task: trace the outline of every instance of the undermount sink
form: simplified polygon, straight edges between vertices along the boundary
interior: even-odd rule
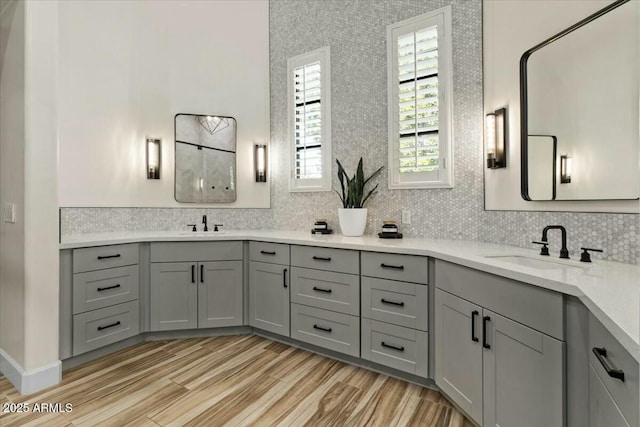
[[[177,234],[181,236],[202,237],[208,237],[217,235],[222,234],[224,234],[224,231],[213,231],[205,232],[201,231],[195,232],[190,231],[186,232],[180,232]]]
[[[546,259],[528,256],[526,255],[486,255],[485,258],[494,259],[509,263],[542,270],[555,270],[570,269],[574,268],[581,269],[586,267],[580,265],[575,262],[558,259]]]

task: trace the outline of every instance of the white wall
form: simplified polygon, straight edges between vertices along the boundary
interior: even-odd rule
[[[582,212],[640,212],[640,205],[639,201],[531,202],[524,201],[520,194],[520,120],[519,87],[519,61],[522,54],[530,48],[609,4],[610,0],[577,1],[563,0],[549,2],[522,0],[510,1],[483,1],[484,109],[488,112],[504,106],[508,106],[509,140],[507,168],[495,170],[485,170],[485,209],[493,210],[577,211]]]
[[[191,204],[180,204],[174,200],[174,116],[178,113],[212,114],[234,116],[238,124],[237,167],[237,202],[229,204],[194,205],[198,207],[247,207],[268,208],[270,204],[270,184],[256,184],[253,168],[253,144],[269,142],[269,18],[267,1],[123,1],[59,2],[60,53],[59,70],[60,164],[59,179],[60,207],[195,207]],[[147,135],[162,138],[162,167],[160,181],[146,179],[144,141]]]
[[[25,243],[24,202],[25,179],[24,174],[25,108],[25,2],[0,3],[0,47],[0,116],[0,202],[2,206],[9,202],[16,204],[16,222],[12,224],[0,220],[0,348],[23,366],[25,361],[24,335],[25,326],[24,247]]]

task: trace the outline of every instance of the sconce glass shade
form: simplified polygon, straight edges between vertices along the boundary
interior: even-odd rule
[[[506,108],[502,108],[486,115],[486,141],[487,163],[487,168],[494,169],[502,168],[506,167],[507,141],[506,114]]]
[[[146,160],[147,179],[160,179],[161,151],[161,139],[146,137]]]
[[[263,144],[256,144],[255,147],[254,157],[255,169],[255,182],[267,182],[267,146]]]
[[[562,155],[560,158],[560,180],[561,184],[571,183],[572,165],[572,158],[566,155]]]
[[[221,131],[230,125],[229,123],[229,119],[225,117],[209,116],[195,116],[201,126],[205,129],[212,135],[216,133]]]

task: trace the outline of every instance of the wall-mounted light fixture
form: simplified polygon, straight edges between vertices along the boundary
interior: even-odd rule
[[[229,118],[225,117],[211,116],[194,116],[201,126],[205,129],[212,135],[215,133],[219,132],[226,128],[230,125]]]
[[[157,138],[146,137],[146,161],[147,179],[160,179],[161,151],[161,139]]]
[[[572,158],[567,155],[562,155],[560,158],[560,180],[561,184],[571,183],[572,165]]]
[[[505,168],[507,161],[507,147],[508,143],[507,124],[506,108],[502,108],[486,115],[486,137],[487,141],[486,145],[487,157],[487,168],[492,169]]]
[[[263,144],[256,144],[254,154],[255,178],[255,182],[267,182],[267,146]]]

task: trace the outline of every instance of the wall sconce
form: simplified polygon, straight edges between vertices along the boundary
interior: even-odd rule
[[[502,108],[486,115],[486,127],[487,149],[487,168],[491,169],[506,168],[507,137],[506,108]]]
[[[572,165],[572,158],[567,155],[562,155],[560,158],[560,180],[561,184],[571,183]]]
[[[263,144],[256,144],[254,154],[255,178],[255,182],[267,182],[267,146]]]
[[[146,137],[146,157],[147,179],[160,179],[161,150],[161,139],[152,138]]]

